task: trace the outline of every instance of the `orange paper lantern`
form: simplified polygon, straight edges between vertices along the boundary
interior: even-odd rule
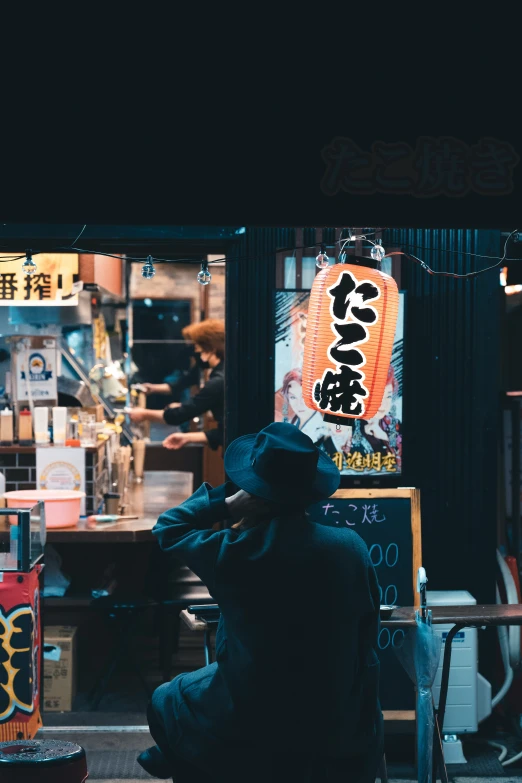
[[[318,273],[311,289],[305,341],[303,372],[303,398],[307,407],[325,414],[325,419],[339,423],[344,419],[371,419],[378,411],[383,398],[395,334],[399,302],[397,285],[393,278],[373,268],[351,264],[335,264]]]

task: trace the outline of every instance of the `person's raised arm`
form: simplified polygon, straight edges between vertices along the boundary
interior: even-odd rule
[[[214,570],[217,557],[227,531],[213,531],[212,527],[230,516],[225,502],[227,485],[222,485],[214,489],[206,482],[184,503],[165,512],[161,515],[152,531],[156,537],[162,550],[173,553],[204,581],[210,592],[214,585]]]

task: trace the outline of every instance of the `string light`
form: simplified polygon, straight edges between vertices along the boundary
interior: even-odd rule
[[[29,276],[35,274],[37,270],[37,266],[32,257],[31,250],[26,250],[26,258],[22,265],[22,269],[23,273]]]
[[[316,265],[319,269],[323,269],[329,266],[329,258],[326,253],[326,249],[325,244],[321,243],[321,248],[319,253],[316,258]]]
[[[372,242],[372,247],[370,252],[371,258],[375,260],[380,262],[384,258],[385,254],[384,249],[381,244],[373,244]]]
[[[197,278],[198,283],[202,285],[208,285],[210,282],[212,277],[209,271],[208,266],[208,261],[201,261],[201,269],[198,273]]]
[[[151,255],[149,255],[146,261],[143,265],[141,272],[142,277],[146,279],[151,279],[155,276],[156,272],[153,262],[153,259]]]
[[[422,266],[422,267],[428,274],[436,276],[446,276],[459,279],[466,279],[471,278],[483,273],[497,268],[503,265],[506,260],[519,260],[517,259],[507,259],[507,249],[509,241],[513,235],[518,234],[518,230],[515,230],[508,235],[504,244],[504,251],[503,256],[499,259],[497,263],[483,269],[477,271],[464,274],[459,274],[433,270],[427,263],[413,255],[413,254],[401,251],[394,251],[387,254],[386,257],[390,257],[396,255],[403,255],[414,260]]]
[[[387,254],[379,241],[374,241],[368,237],[379,233],[374,231],[359,235],[354,234],[352,229],[342,229],[340,238],[330,247],[340,246],[339,263],[346,263],[347,254],[344,249],[348,243],[360,240],[366,240],[372,244],[371,255],[374,260],[379,260],[396,255],[402,255],[415,261],[421,265],[425,271],[432,275],[445,276],[456,278],[470,278],[499,267],[505,262],[520,260],[507,257],[507,248],[509,241],[515,234],[518,238],[519,230],[513,231],[507,236],[502,257],[485,255],[458,250],[443,249],[437,252],[444,253],[449,253],[476,258],[483,258],[494,259],[497,263],[483,269],[461,275],[443,271],[436,271],[430,268],[426,262],[407,251],[394,251]],[[201,262],[193,258],[155,258],[150,255],[146,258],[103,252],[98,250],[76,248],[74,245],[60,246],[44,251],[30,251],[22,265],[23,270],[28,274],[34,274],[37,268],[32,257],[43,252],[57,252],[61,251],[100,255],[121,260],[123,255],[128,261],[143,262],[142,276],[150,280],[156,273],[154,263],[196,264]],[[216,263],[251,260],[250,256],[231,256],[213,259],[204,266],[198,276],[198,281],[206,286],[210,281],[211,277],[208,267],[208,263]],[[322,243],[320,252],[316,258],[316,263],[319,268],[324,268],[329,265],[329,260],[326,254],[326,245]],[[0,257],[0,263],[7,263],[24,258],[23,254]],[[420,248],[428,250],[433,249],[409,243],[401,243],[408,248]],[[310,250],[314,245],[294,247],[293,251],[299,250]],[[86,228],[85,225],[75,241],[82,235]],[[348,238],[341,236],[347,230],[349,234]]]

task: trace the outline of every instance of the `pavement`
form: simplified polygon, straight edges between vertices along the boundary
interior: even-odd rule
[[[136,759],[140,752],[154,744],[141,713],[129,713],[125,715],[127,726],[118,731],[110,730],[112,726],[122,725],[122,715],[102,713],[81,713],[55,714],[53,718],[54,726],[47,725],[44,730],[37,734],[37,739],[59,739],[77,743],[85,748],[89,772],[89,781],[100,783],[135,783],[156,780],[147,775],[137,763]],[[506,770],[506,775],[501,777],[483,775],[475,777],[462,776],[463,770],[454,770],[453,776],[449,770],[449,781],[453,783],[522,783],[522,769]],[[394,771],[392,763],[388,765],[390,774],[389,783],[411,783],[414,778],[407,768],[400,769],[399,764]],[[480,770],[469,770],[474,774]],[[394,772],[399,777],[393,777]]]

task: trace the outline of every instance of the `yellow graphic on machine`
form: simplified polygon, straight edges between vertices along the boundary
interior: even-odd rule
[[[52,378],[52,368],[47,371],[47,363],[45,357],[40,353],[34,353],[29,356],[29,377],[30,381],[44,381]],[[25,379],[25,372],[22,371],[21,379]]]
[[[80,490],[81,486],[81,477],[78,468],[72,464],[67,462],[60,461],[51,463],[44,468],[39,477],[39,489],[55,489]]]
[[[38,349],[29,353],[27,356],[23,355],[18,358],[18,369],[17,392],[18,400],[35,399],[47,399],[51,400],[57,398],[56,357],[56,351],[54,347]]]
[[[30,605],[23,605],[13,608],[10,612],[4,613],[4,608],[0,605],[0,723],[7,721],[16,710],[29,714],[34,712],[34,694],[37,688],[36,677],[36,662],[33,657],[34,613]],[[37,648],[34,655],[37,656]]]

